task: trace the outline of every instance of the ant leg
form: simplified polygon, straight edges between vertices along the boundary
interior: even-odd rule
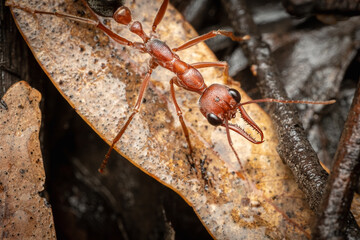
[[[189,133],[185,123],[182,116],[182,112],[176,100],[174,86],[174,80],[178,77],[173,77],[170,81],[170,87],[171,96],[175,106],[180,123],[181,123],[184,134],[189,147],[190,155],[191,157],[193,152],[193,151],[190,140],[189,135]]]
[[[114,148],[115,144],[119,141],[122,136],[130,123],[134,117],[137,112],[138,114],[140,108],[145,91],[147,88],[150,78],[152,72],[155,67],[156,69],[156,65],[152,65],[146,74],[141,86],[139,93],[139,95],[136,103],[131,114],[126,122],[119,132],[113,140],[111,145],[99,169],[100,174],[101,172],[102,174],[106,166],[111,153]]]
[[[35,10],[30,8],[21,6],[15,3],[7,2],[6,1],[6,6],[10,7],[11,8],[16,8],[24,11],[31,14],[37,14],[52,15],[61,18],[66,18],[75,21],[79,22],[96,26],[98,23],[98,22],[91,19],[79,17],[77,16],[65,13],[57,12],[51,12],[39,10]]]
[[[229,66],[227,62],[223,61],[218,61],[220,62],[202,62],[190,64],[194,67],[198,69],[198,68],[215,67],[222,67],[223,69],[223,73],[226,83],[229,84]]]
[[[98,20],[94,20],[64,13],[60,12],[52,12],[37,10],[29,9],[31,8],[21,6],[17,4],[13,3],[6,2],[6,6],[8,6],[14,8],[20,9],[31,14],[35,14],[52,15],[61,18],[70,19],[70,20],[95,26],[96,27],[100,29],[115,41],[123,45],[134,47],[138,49],[143,49],[143,44],[138,43],[134,43],[118,35],[101,23],[97,17],[93,14],[96,18]],[[90,10],[91,11],[92,11],[87,5],[86,5]]]
[[[218,35],[222,35],[230,38],[234,41],[241,41],[250,39],[250,35],[246,35],[242,37],[235,36],[233,32],[222,30],[214,30],[208,33],[194,38],[186,42],[182,45],[176,48],[171,49],[175,52],[183,50],[188,48],[201,42],[209,39],[214,37]]]
[[[247,177],[246,176],[247,174],[242,164],[238,154],[235,149],[233,145],[233,143],[231,139],[229,128],[228,119],[226,118],[224,118],[225,122],[226,132],[229,145],[231,148],[236,157],[239,164],[240,170],[239,176],[244,180],[246,181],[247,185],[249,188],[250,190],[250,183]]]
[[[162,19],[165,14],[169,1],[170,0],[164,0],[156,15],[156,16],[153,22],[152,28],[152,32],[156,32],[157,25],[160,23]]]

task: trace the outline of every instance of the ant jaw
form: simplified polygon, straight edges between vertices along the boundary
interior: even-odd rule
[[[263,138],[263,134],[261,130],[259,131],[258,131],[254,129],[256,132],[260,134],[261,138],[261,141],[257,140],[254,138],[248,133],[243,129],[237,125],[230,123],[226,126],[226,124],[222,124],[221,126],[228,127],[231,130],[239,134],[252,143],[256,144],[260,144],[264,142]]]
[[[243,107],[244,106],[238,106],[239,111],[241,115],[241,118],[245,120],[244,121],[252,127],[254,131],[258,133],[260,135],[261,139],[260,141],[256,141],[252,143],[259,144],[263,142],[264,142],[264,136],[262,131],[260,127],[252,120]]]
[[[254,138],[247,132],[244,129],[237,125],[236,124],[228,123],[228,121],[224,121],[224,123],[220,126],[223,126],[239,134],[249,141],[255,144],[260,144],[264,142],[264,136],[262,131],[258,125],[253,121],[242,106],[240,105],[238,108],[241,115],[241,117],[254,131],[260,135],[260,140],[257,140]]]

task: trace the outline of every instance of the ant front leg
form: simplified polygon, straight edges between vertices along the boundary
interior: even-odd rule
[[[141,85],[138,98],[136,103],[131,114],[126,122],[119,132],[113,140],[107,153],[99,169],[100,174],[101,172],[102,174],[106,166],[111,153],[114,148],[115,144],[119,141],[122,136],[130,123],[134,117],[137,112],[138,114],[143,98],[144,94],[147,88],[152,72],[157,66],[158,65],[152,64],[151,64],[150,68],[146,74],[144,79]]]
[[[170,81],[170,88],[171,96],[175,106],[176,110],[178,116],[187,142],[189,147],[189,152],[191,159],[192,157],[193,151],[189,136],[189,133],[185,123],[183,119],[182,112],[178,104],[175,96],[174,81],[175,81],[177,77],[173,77]]]
[[[243,36],[245,37],[241,37],[235,36],[233,32],[222,30],[214,30],[208,33],[194,38],[186,42],[182,45],[176,48],[171,49],[175,52],[183,50],[193,46],[201,42],[212,38],[217,36],[218,35],[222,35],[230,38],[234,41],[238,41],[249,40],[251,36],[247,35]]]
[[[225,81],[228,85],[230,83],[229,78],[229,67],[228,63],[223,61],[218,61],[220,62],[202,62],[190,64],[194,67],[198,69],[200,68],[213,67],[219,67],[223,68],[223,73],[225,80]]]

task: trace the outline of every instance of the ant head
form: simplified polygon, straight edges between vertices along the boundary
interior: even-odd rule
[[[224,121],[225,117],[226,118],[230,119],[236,116],[233,115],[236,113],[236,106],[240,103],[241,97],[239,92],[224,85],[217,84],[213,84],[206,89],[201,96],[199,101],[200,105],[200,110],[204,116],[208,119],[209,123],[216,126],[221,125]]]
[[[128,7],[122,6],[118,8],[113,15],[113,19],[117,22],[124,25],[128,25],[132,20],[131,12]]]
[[[252,119],[248,115],[243,107],[240,103],[241,99],[241,95],[236,89],[230,88],[224,85],[217,84],[213,84],[206,89],[202,94],[199,100],[200,110],[207,119],[210,124],[216,126],[223,126],[234,131],[238,133],[244,137],[251,142],[258,144],[263,142],[263,135],[262,131]],[[255,139],[237,125],[227,122],[235,117],[238,110],[239,110],[241,116],[244,120],[247,123],[258,133],[260,134],[261,140],[259,141]]]

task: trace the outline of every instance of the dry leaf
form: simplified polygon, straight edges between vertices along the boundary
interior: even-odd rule
[[[2,239],[56,239],[51,208],[44,198],[39,195],[44,189],[45,179],[45,175],[42,158],[40,150],[39,134],[41,119],[41,115],[39,107],[41,96],[39,92],[32,88],[25,82],[18,82],[11,87],[5,95],[3,99],[8,106],[8,110],[0,109],[0,120],[1,124],[0,133],[0,176],[1,224],[0,226]]]
[[[246,106],[247,111],[254,121],[264,130],[266,143],[255,145],[232,133],[235,148],[239,154],[246,173],[240,172],[239,164],[229,146],[224,129],[210,126],[199,110],[197,103],[199,95],[177,88],[176,95],[183,112],[195,151],[196,171],[187,159],[188,150],[176,112],[170,99],[169,82],[173,74],[159,67],[152,75],[152,83],[146,94],[140,112],[134,119],[122,138],[116,146],[117,150],[130,161],[145,172],[181,195],[194,209],[205,226],[214,237],[220,239],[246,238],[251,239],[274,238],[305,238],[310,235],[309,221],[313,216],[294,180],[290,172],[280,159],[276,152],[277,139],[269,118],[258,105]],[[117,133],[119,128],[127,118],[136,100],[141,82],[147,67],[148,56],[113,42],[99,30],[91,26],[47,15],[33,15],[18,9],[13,10],[18,25],[37,59],[62,94],[83,118],[105,141],[110,142]],[[178,46],[196,35],[194,31],[170,5],[164,18],[158,27],[159,36],[172,47]],[[55,10],[75,15],[86,13],[81,17],[89,17],[88,10],[78,3],[69,0],[42,2],[23,0],[16,3],[33,9],[51,11]],[[139,1],[132,5],[128,0],[126,5],[130,7],[136,20],[143,22],[145,32],[149,32],[152,21],[161,2]],[[195,47],[179,52],[180,57],[188,63],[210,61],[218,61],[204,44],[199,44]],[[223,82],[221,70],[210,68],[201,71],[207,85]],[[140,41],[122,26],[109,22],[110,27],[126,39]],[[249,98],[241,91],[243,102]],[[247,182],[240,176],[246,176]]]

